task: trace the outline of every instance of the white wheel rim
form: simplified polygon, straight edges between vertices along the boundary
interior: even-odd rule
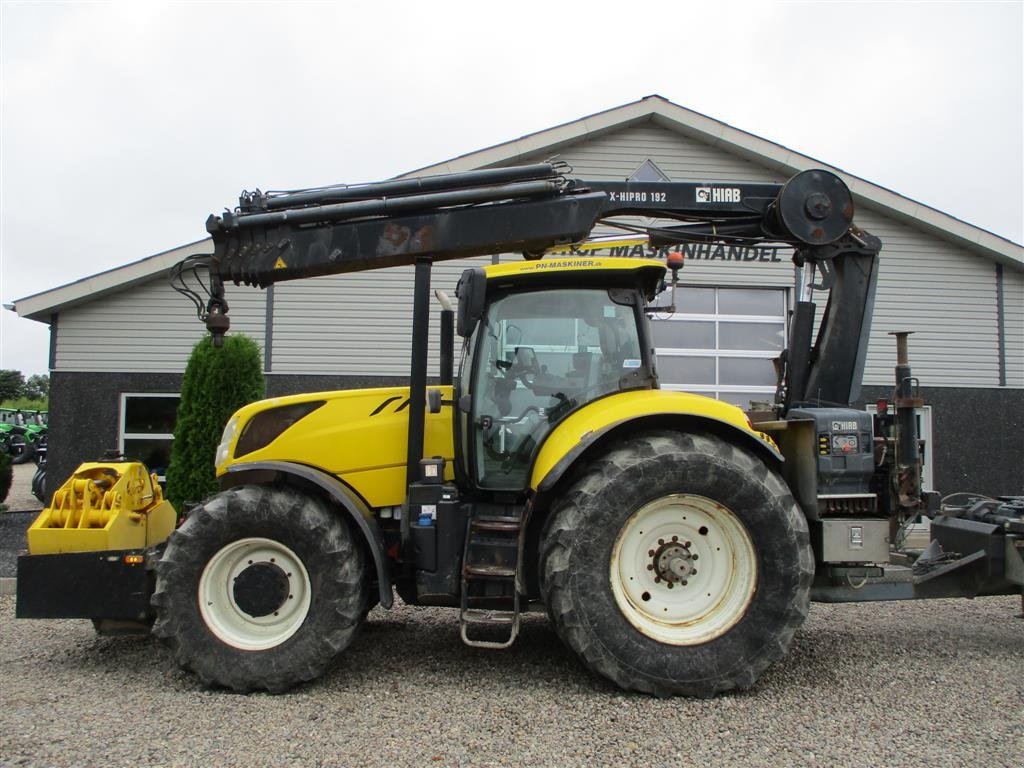
[[[643,634],[660,642],[673,645],[697,645],[721,636],[742,618],[753,597],[757,580],[756,554],[750,536],[745,527],[729,509],[705,497],[679,494],[664,497],[644,505],[626,521],[613,547],[610,580],[615,600],[626,619]]]
[[[276,541],[264,538],[246,538],[228,544],[211,557],[201,575],[199,585],[199,604],[202,617],[210,631],[224,643],[242,650],[264,650],[281,644],[298,630],[308,614],[311,598],[311,586],[308,574],[300,559],[291,549]],[[236,579],[253,566],[279,569],[287,581],[287,592],[277,609],[260,616],[249,615],[236,601],[235,587]]]

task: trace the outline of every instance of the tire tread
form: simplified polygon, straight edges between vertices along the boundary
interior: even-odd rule
[[[325,502],[284,486],[239,486],[217,495],[192,512],[185,524],[173,533],[157,566],[157,584],[151,601],[158,613],[152,632],[170,648],[179,667],[195,673],[206,687],[224,687],[240,693],[262,690],[279,693],[320,676],[332,660],[351,643],[361,619],[366,598],[367,573],[363,553],[345,522],[334,515]],[[219,642],[204,625],[195,602],[195,584],[208,556],[225,544],[248,535],[246,527],[268,525],[301,536],[314,547],[323,583],[317,590],[330,598],[325,605],[310,604],[310,613],[295,635],[277,647],[256,653],[237,650]],[[253,653],[261,658],[255,664]]]
[[[775,472],[748,451],[716,437],[699,433],[654,432],[637,435],[620,443],[594,461],[570,485],[548,519],[542,539],[539,567],[542,592],[550,619],[562,640],[595,672],[613,681],[617,686],[658,696],[683,695],[706,697],[730,690],[743,690],[752,686],[767,667],[785,655],[794,635],[806,618],[814,564],[806,522],[787,486]],[[785,536],[794,540],[798,555],[793,565],[797,572],[797,586],[773,638],[764,644],[749,663],[735,666],[725,675],[682,681],[651,676],[616,656],[580,614],[574,587],[572,548],[587,524],[587,512],[603,494],[615,491],[613,478],[621,477],[628,472],[641,477],[656,464],[680,455],[695,452],[711,457],[714,462],[727,463],[751,475],[778,500],[787,512],[779,523],[786,526]]]

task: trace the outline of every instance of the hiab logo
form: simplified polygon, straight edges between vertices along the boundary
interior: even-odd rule
[[[698,203],[721,202],[729,202],[736,203],[740,202],[740,189],[736,188],[724,188],[698,187],[696,190],[696,200]]]

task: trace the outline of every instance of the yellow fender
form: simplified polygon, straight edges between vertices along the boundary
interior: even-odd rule
[[[689,393],[661,390],[635,390],[614,394],[591,403],[567,417],[550,432],[538,452],[531,478],[531,489],[539,493],[550,491],[564,474],[587,450],[619,428],[642,420],[652,428],[695,428],[727,435],[766,458],[772,458],[781,463],[783,459],[775,443],[769,436],[754,429],[742,410],[734,406],[708,397]]]

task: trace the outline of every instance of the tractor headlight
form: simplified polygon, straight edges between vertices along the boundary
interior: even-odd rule
[[[222,436],[215,455],[215,465],[218,469],[226,463],[230,457],[230,448],[238,430],[238,416],[232,416],[227,423],[223,431]]]

